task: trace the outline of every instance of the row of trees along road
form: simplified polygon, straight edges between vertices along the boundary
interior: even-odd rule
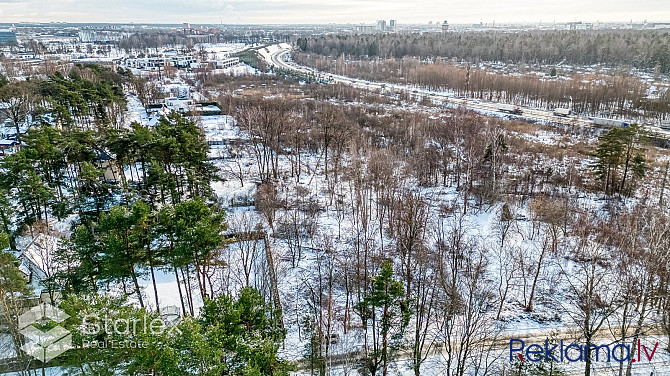
[[[357,59],[353,57],[341,55],[335,59],[317,54],[297,53],[294,58],[299,63],[313,67],[319,70],[375,81],[414,85],[440,91],[448,90],[453,91],[456,95],[527,106],[545,108],[567,107],[578,113],[599,116],[607,112],[633,118],[642,116],[654,119],[665,119],[670,111],[670,92],[661,90],[658,97],[650,97],[647,93],[654,88],[637,77],[631,76],[629,69],[624,68],[616,69],[610,72],[592,73],[566,73],[561,77],[556,77],[556,69],[545,69],[547,73],[554,72],[554,77],[541,77],[527,69],[521,64],[521,75],[469,64],[458,64],[446,59],[432,58],[428,60],[409,57],[395,59],[365,58]]]

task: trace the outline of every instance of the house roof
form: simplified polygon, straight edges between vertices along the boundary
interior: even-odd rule
[[[44,234],[38,234],[23,251],[19,256],[20,261],[27,263],[26,267],[34,272],[39,273],[42,277],[53,273],[58,267],[54,260],[55,253],[61,246],[61,239],[56,237]]]
[[[0,141],[0,146],[10,146],[17,145],[19,144],[16,140],[12,140],[2,139]]]

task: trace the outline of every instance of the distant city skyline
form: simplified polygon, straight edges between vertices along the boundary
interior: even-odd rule
[[[174,23],[189,22],[195,24],[262,24],[373,23],[379,19],[396,19],[398,24],[440,22],[445,19],[454,24],[480,23],[544,23],[581,21],[588,22],[670,22],[670,0],[645,0],[633,2],[626,0],[596,0],[592,1],[574,0],[552,1],[522,0],[476,0],[464,1],[446,0],[442,1],[424,0],[411,1],[405,0],[325,0],[317,1],[295,0],[165,0],[160,2],[144,0],[107,0],[103,2],[90,0],[0,0],[0,20],[10,23],[31,22]]]

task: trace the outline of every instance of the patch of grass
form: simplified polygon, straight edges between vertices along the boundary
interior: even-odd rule
[[[260,68],[264,68],[264,61],[261,65],[262,60],[259,56],[257,50],[253,49],[249,49],[232,55],[234,57],[238,57],[241,62],[251,66],[257,69],[264,70]]]

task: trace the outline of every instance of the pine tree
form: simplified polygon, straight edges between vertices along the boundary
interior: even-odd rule
[[[18,268],[19,262],[11,253],[1,251],[8,246],[9,240],[6,235],[0,232],[0,318],[3,323],[3,331],[10,335],[13,346],[13,350],[17,355],[17,359],[22,367],[27,367],[31,358],[22,351],[20,349],[23,344],[23,338],[20,332],[19,324],[17,320],[18,316],[24,312],[24,298],[28,297],[32,295],[30,290],[27,285],[27,279]]]
[[[171,336],[163,343],[163,348],[157,355],[157,375],[189,375],[287,376],[291,366],[278,358],[277,353],[280,345],[285,337],[285,332],[278,321],[278,316],[273,310],[272,306],[263,299],[259,292],[251,288],[243,288],[236,299],[230,296],[222,295],[211,300],[206,298],[201,318],[187,318],[179,324],[180,335]]]
[[[208,284],[211,291],[211,276],[207,271],[216,261],[216,255],[214,251],[223,245],[223,238],[222,233],[226,228],[223,211],[208,206],[202,197],[182,202],[174,206],[174,236],[175,242],[174,247],[177,259],[188,260],[188,265],[194,265],[202,297],[211,296],[207,291]]]
[[[599,138],[600,142],[593,156],[597,159],[591,166],[597,178],[603,185],[604,192],[609,195],[618,193],[632,195],[636,180],[644,176],[647,170],[645,154],[646,132],[638,124],[633,124],[626,127],[619,127],[613,128]]]
[[[404,330],[408,324],[410,316],[408,305],[404,298],[403,284],[393,278],[393,269],[390,261],[385,261],[381,265],[379,274],[374,277],[371,290],[363,299],[358,306],[358,310],[364,323],[369,326],[373,333],[377,333],[381,338],[377,336],[373,339],[373,349],[366,362],[366,367],[373,376],[381,367],[383,376],[388,374],[389,352],[394,349],[402,337]]]
[[[101,252],[100,245],[90,228],[80,224],[73,232],[69,240],[66,240],[62,247],[57,250],[55,257],[55,263],[62,266],[55,274],[53,278],[55,284],[60,285],[64,294],[93,293],[97,291],[97,284],[101,271]]]
[[[0,188],[0,233],[4,233],[7,238],[7,245],[3,247],[0,247],[0,251],[1,250],[7,247],[11,249],[16,249],[16,236],[11,227],[12,226],[11,217],[12,209],[10,205],[8,200],[9,194],[6,190]]]
[[[317,369],[320,376],[326,375],[326,363],[322,352],[322,348],[324,343],[324,336],[323,332],[315,320],[314,316],[305,316],[301,324],[303,328],[303,332],[308,336],[308,340],[305,345],[304,356],[312,373]]]
[[[139,202],[131,207],[125,206],[116,206],[111,208],[109,212],[102,215],[98,227],[101,234],[100,239],[101,250],[103,254],[101,270],[105,279],[113,281],[119,281],[124,283],[129,277],[133,284],[134,292],[137,296],[141,307],[145,307],[138,280],[138,274],[136,268],[144,263],[146,257],[145,253],[141,223],[145,220],[147,213],[145,204]]]

